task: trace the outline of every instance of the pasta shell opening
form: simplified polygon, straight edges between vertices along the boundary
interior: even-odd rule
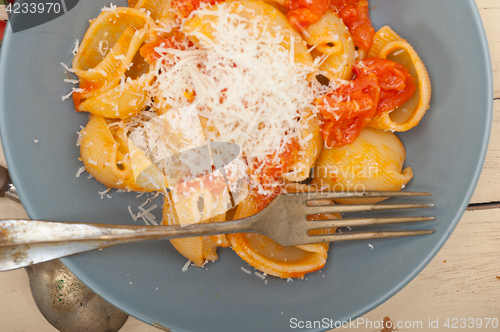
[[[386,25],[384,26],[375,33],[373,41],[372,46],[369,51],[367,57],[369,58],[374,57],[378,57],[382,48],[388,44],[395,41],[403,40],[393,29]]]
[[[352,65],[354,61],[355,53],[355,49],[354,44],[348,29],[335,12],[329,11],[323,15],[320,21],[309,26],[302,35],[307,44],[314,50],[310,51],[314,58],[320,60],[319,69],[326,72],[330,80],[335,78],[347,80],[352,77]]]
[[[94,176],[98,181],[111,188],[142,191],[145,190],[136,185],[133,175],[130,160],[128,156],[128,146],[123,142],[125,133],[118,123],[110,126],[106,120],[102,117],[91,115],[87,124],[83,130],[80,146],[81,157],[88,172]]]
[[[148,29],[156,25],[145,11],[132,8],[119,8],[103,12],[91,23],[73,60],[72,64],[75,74],[80,78],[80,87],[83,91],[77,92],[72,96],[77,107],[82,100],[91,96],[97,91],[104,91],[116,84],[127,70],[141,45],[149,36]]]
[[[220,246],[226,247],[230,245],[225,235],[216,235],[214,236],[190,237],[186,238],[172,239],[170,241],[173,247],[182,255],[191,261],[196,266],[200,267],[204,265],[207,260],[213,261],[218,260],[217,249]],[[174,206],[173,199],[171,193],[166,193],[162,214],[163,217],[162,222],[163,225],[180,225],[181,223],[178,218],[177,211]],[[208,222],[216,222],[225,220],[225,213],[224,213],[205,221]]]
[[[431,85],[428,73],[423,62],[410,44],[402,40],[398,40],[385,45],[378,56],[398,63],[409,69],[410,73],[417,81],[415,94],[409,100],[399,107],[388,113],[377,115],[367,126],[379,129],[399,131],[406,131],[416,126],[425,114],[429,106],[431,95]]]
[[[307,273],[321,269],[324,265],[326,261],[326,252],[323,254],[303,250],[297,247],[284,247],[280,246],[264,235],[249,233],[229,234],[228,236],[231,242],[232,248],[240,257],[252,266],[262,271],[267,274],[283,278],[301,278]]]

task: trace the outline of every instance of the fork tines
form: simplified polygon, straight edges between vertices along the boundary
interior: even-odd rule
[[[327,228],[350,227],[362,226],[383,225],[387,224],[408,223],[415,222],[432,221],[436,219],[433,217],[389,217],[387,218],[364,218],[342,219],[320,220],[313,221],[309,221],[308,224],[310,230],[315,229]]]
[[[432,196],[432,194],[424,192],[374,192],[352,193],[318,192],[318,193],[307,193],[307,215],[314,214],[359,212],[364,211],[373,211],[392,210],[433,207],[434,204],[397,203],[387,204],[344,204],[332,205],[331,199],[360,198],[399,197]],[[371,217],[367,218],[362,218],[319,220],[308,221],[308,230],[337,227],[365,226],[430,221],[436,220],[434,217],[380,217],[376,218]],[[411,231],[389,231],[367,232],[339,233],[323,235],[310,235],[315,241],[332,242],[354,240],[398,237],[431,234],[436,232],[433,230],[413,230]]]
[[[381,198],[404,197],[427,196],[432,196],[432,193],[422,192],[400,191],[389,192],[387,191],[379,191],[347,192],[337,192],[326,191],[322,192],[312,192],[304,193],[307,197],[307,201],[318,200],[348,199],[361,198]]]
[[[323,235],[316,235],[310,236],[311,240],[310,243],[331,242],[335,242],[357,240],[365,240],[386,238],[403,237],[422,235],[426,235],[435,233],[435,230],[416,230],[414,231],[390,231],[368,232],[339,233]]]
[[[307,214],[339,213],[356,212],[371,211],[392,210],[433,207],[433,204],[423,204],[403,203],[381,204],[363,204],[341,205],[343,204],[335,205],[326,205],[321,206],[315,205],[307,208]]]

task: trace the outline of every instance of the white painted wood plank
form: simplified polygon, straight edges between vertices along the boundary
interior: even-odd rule
[[[480,11],[489,44],[491,57],[494,83],[494,98],[495,96],[493,120],[489,148],[481,176],[470,203],[482,203],[494,201],[496,202],[500,201],[500,25],[498,22],[500,15],[500,1],[496,0],[477,0],[476,2]]]
[[[500,209],[493,210],[471,211],[466,212],[456,229],[444,246],[424,270],[412,281],[396,295],[380,306],[361,318],[372,321],[381,320],[388,315],[395,323],[399,321],[421,321],[425,324],[423,329],[400,328],[397,332],[410,331],[433,331],[427,326],[429,320],[439,320],[441,328],[434,331],[448,331],[443,325],[447,318],[496,318],[500,320],[500,279],[496,278],[500,275]],[[477,331],[499,331],[500,327],[494,328],[490,325],[489,329],[482,328]],[[360,328],[355,331],[376,331],[376,329]],[[462,331],[473,331],[476,329],[458,329]]]

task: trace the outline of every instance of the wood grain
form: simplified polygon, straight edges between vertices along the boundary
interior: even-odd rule
[[[493,120],[490,141],[488,151],[481,176],[470,203],[475,203],[496,202],[500,201],[500,25],[497,20],[500,16],[500,1],[496,0],[477,0],[476,2],[480,11],[489,44],[492,66],[494,85],[494,103]]]
[[[393,321],[422,321],[426,327],[429,319],[434,320],[439,319],[441,328],[435,331],[446,331],[443,325],[447,318],[500,318],[500,279],[496,278],[500,275],[500,209],[466,212],[450,238],[434,258],[420,274],[396,295],[383,304],[361,318],[372,321],[381,320],[388,315]],[[430,331],[430,329],[403,329],[397,331]],[[487,329],[483,328],[477,331],[499,331],[500,327],[495,329],[491,327]],[[358,331],[377,331],[365,328]],[[459,331],[473,331],[471,328]]]

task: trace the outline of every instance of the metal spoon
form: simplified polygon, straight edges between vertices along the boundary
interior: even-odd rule
[[[115,332],[121,328],[127,319],[128,315],[109,304],[82,283],[58,260],[50,261],[26,267],[30,282],[30,286],[33,297],[38,308],[47,321],[61,332]],[[7,169],[0,165],[0,197],[7,197],[19,203],[20,201],[15,188],[10,180]]]

